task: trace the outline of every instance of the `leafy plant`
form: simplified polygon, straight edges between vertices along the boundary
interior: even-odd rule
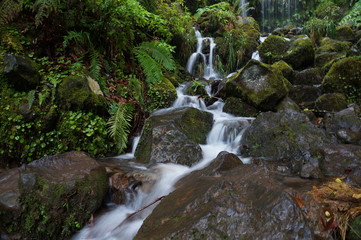
[[[121,153],[127,146],[129,131],[130,133],[131,122],[133,119],[133,114],[134,106],[128,103],[124,104],[119,104],[115,103],[110,105],[110,109],[109,111],[111,116],[110,117],[107,124],[108,126],[108,132],[110,136],[114,139],[118,152]]]
[[[345,16],[343,18],[340,22],[340,25],[350,25],[354,27],[355,28],[359,28],[361,25],[361,1],[357,1],[349,13]]]
[[[162,69],[171,70],[175,70],[175,62],[171,53],[174,49],[169,45],[162,42],[153,41],[151,42],[144,42],[137,46],[134,50],[135,55],[145,73],[147,83],[151,85],[161,81],[163,77]]]

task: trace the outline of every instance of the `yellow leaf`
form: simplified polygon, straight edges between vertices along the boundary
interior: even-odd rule
[[[338,183],[342,183],[342,180],[340,178],[336,178],[335,181],[336,182]]]
[[[361,194],[353,194],[352,197],[358,199],[360,199],[361,198]]]

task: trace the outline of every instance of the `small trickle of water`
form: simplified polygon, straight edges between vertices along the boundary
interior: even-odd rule
[[[195,30],[197,41],[197,43],[196,52],[192,53],[188,60],[186,68],[189,73],[194,74],[195,74],[195,67],[199,64],[203,64],[203,78],[210,80],[219,79],[219,74],[215,71],[214,66],[214,52],[216,45],[213,38],[209,37],[202,37],[201,33],[197,30]],[[203,52],[206,45],[209,49],[209,53],[207,53],[207,54]]]
[[[239,7],[243,8],[242,9],[241,14],[242,12],[241,16],[244,17],[242,18],[247,17],[247,0],[241,0],[239,3]]]

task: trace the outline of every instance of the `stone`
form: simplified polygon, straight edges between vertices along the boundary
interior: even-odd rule
[[[322,69],[318,68],[309,68],[295,73],[294,76],[293,81],[291,81],[292,84],[299,85],[312,85],[310,86],[316,85],[320,85],[324,76]]]
[[[266,38],[264,42],[259,45],[258,50],[261,58],[263,62],[270,64],[274,63],[278,61],[282,60],[286,52],[289,47],[289,42],[284,39],[283,37],[275,35],[271,35]]]
[[[319,87],[312,86],[306,85],[293,85],[290,89],[288,96],[295,102],[298,104],[304,104],[306,105],[310,103],[311,102],[312,103],[321,95],[321,91]]]
[[[317,110],[333,112],[337,112],[347,108],[347,102],[346,98],[343,94],[339,93],[331,93],[329,94],[324,94],[318,97],[315,102],[315,107]]]
[[[292,68],[292,67],[282,60],[277,62],[276,61],[273,65],[272,63],[272,67],[278,70],[280,70],[285,78],[292,83],[293,83],[293,79],[295,74],[295,72]]]
[[[210,113],[201,111],[194,108],[182,108],[180,109],[175,109],[165,112],[157,112],[150,117],[145,123],[143,133],[139,142],[135,155],[138,162],[153,164],[163,162],[169,162],[183,164],[190,166],[198,161],[202,158],[202,151],[198,144],[205,143],[207,134],[211,130],[213,122],[213,115]]]
[[[224,112],[232,114],[236,116],[247,117],[254,117],[258,114],[258,110],[255,108],[246,103],[239,98],[231,97],[230,97],[226,99],[223,109]]]
[[[4,63],[4,73],[7,78],[9,83],[18,91],[28,91],[36,88],[40,83],[40,75],[38,71],[39,68],[35,62],[28,58],[24,57],[17,56],[10,54],[5,54],[3,59]]]
[[[216,95],[225,99],[229,97],[241,98],[254,107],[263,110],[273,110],[278,103],[286,96],[291,85],[283,76],[281,72],[274,69],[269,65],[251,59],[242,70],[228,78],[224,84],[222,89]]]
[[[306,36],[307,37],[298,38],[292,42],[285,55],[283,59],[284,61],[293,67],[293,69],[298,70],[303,69],[307,67],[313,66],[314,63],[315,53],[311,40],[311,39]]]

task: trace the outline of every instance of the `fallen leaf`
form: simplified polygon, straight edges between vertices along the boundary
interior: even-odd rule
[[[335,181],[336,182],[338,183],[342,183],[342,180],[340,178],[336,178]]]
[[[360,199],[361,198],[361,194],[353,194],[352,197],[358,199]]]

